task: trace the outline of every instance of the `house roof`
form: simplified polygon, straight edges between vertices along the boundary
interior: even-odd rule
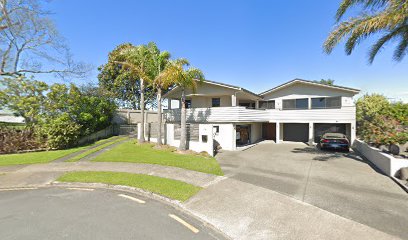
[[[232,85],[219,82],[207,80],[205,80],[202,82],[209,84],[223,87],[245,92],[259,98],[263,98],[261,96],[246,89],[241,87]],[[179,87],[175,87],[164,95],[163,98],[164,98],[172,92],[176,90]]]
[[[297,78],[295,79],[290,81],[282,84],[278,86],[258,94],[262,96],[264,95],[278,90],[283,88],[297,83],[301,83],[313,85],[322,87],[340,90],[349,92],[358,93],[361,91],[358,89],[341,86],[335,85],[331,85],[323,84],[318,82],[307,80]]]

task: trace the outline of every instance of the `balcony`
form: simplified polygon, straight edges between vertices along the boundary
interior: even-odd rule
[[[225,107],[203,108],[192,108],[186,110],[186,114],[187,122],[197,122],[201,123],[212,122],[231,122],[235,123],[240,122],[335,122],[346,122],[355,121],[355,106],[337,108],[339,109],[314,109],[292,110],[268,109],[265,110],[261,109],[250,109],[240,106],[235,107]],[[179,109],[164,110],[164,119],[168,122],[179,122],[181,110]]]

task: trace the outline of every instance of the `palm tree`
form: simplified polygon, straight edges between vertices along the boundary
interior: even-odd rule
[[[142,125],[140,135],[139,142],[142,143],[145,141],[144,135],[145,121],[145,100],[144,96],[145,88],[145,83],[150,83],[153,81],[151,71],[152,65],[151,56],[151,52],[148,45],[144,45],[134,46],[130,44],[125,45],[117,52],[112,56],[114,62],[119,65],[123,68],[127,68],[135,74],[140,80],[140,105],[142,118],[141,125]]]
[[[168,64],[170,57],[170,53],[166,51],[161,52],[154,43],[150,43],[150,49],[152,57],[154,69],[153,70],[155,77],[152,82],[153,87],[155,90],[157,95],[158,123],[158,128],[157,145],[162,145],[162,134],[161,130],[162,122],[162,105],[161,107],[162,99],[162,92],[170,87],[173,83],[170,79],[165,77],[164,70]]]
[[[341,40],[346,39],[345,50],[347,55],[351,54],[357,44],[363,40],[374,34],[382,33],[383,34],[370,49],[368,59],[370,64],[373,62],[375,57],[385,44],[398,38],[399,42],[395,49],[393,57],[395,61],[401,61],[408,52],[408,0],[343,0],[336,14],[336,20],[338,24],[341,19],[348,10],[356,5],[363,5],[363,11],[359,16],[351,18],[340,23],[329,35],[324,44],[324,51],[329,55],[335,46],[339,44]]]
[[[185,90],[190,89],[194,92],[196,91],[198,82],[200,83],[204,81],[204,75],[202,71],[198,68],[190,67],[186,69],[185,67],[189,66],[189,62],[185,59],[179,59],[171,62],[170,61],[163,73],[163,77],[164,77],[181,89],[182,94],[181,97],[181,130],[180,143],[179,150],[186,150],[187,143],[186,114],[186,107]]]

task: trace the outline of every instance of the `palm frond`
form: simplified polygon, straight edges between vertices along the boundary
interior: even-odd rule
[[[403,32],[405,33],[401,34],[401,41],[398,45],[394,52],[394,53],[393,57],[395,61],[401,61],[406,54],[407,54],[408,50],[408,32]]]
[[[374,44],[370,50],[369,55],[369,63],[373,63],[375,57],[384,45],[386,43],[392,39],[405,31],[406,32],[408,31],[408,27],[406,26],[402,26],[388,33],[383,36]]]
[[[337,22],[340,21],[340,20],[349,9],[357,5],[364,5],[362,6],[366,9],[371,8],[379,8],[384,6],[391,0],[343,0],[343,1],[337,11],[336,14],[335,18]]]

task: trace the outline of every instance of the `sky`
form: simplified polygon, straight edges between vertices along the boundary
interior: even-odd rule
[[[179,0],[165,1],[151,0],[147,1],[131,0],[54,0],[47,4],[47,8],[53,12],[51,17],[55,22],[59,31],[66,39],[76,60],[94,65],[94,70],[86,80],[79,80],[75,82],[97,82],[97,67],[107,62],[108,53],[121,43],[145,44],[151,41],[156,42],[160,49],[169,51],[174,58],[183,57],[189,59],[191,64],[204,72],[206,79],[240,86],[258,93],[298,77],[307,80],[334,79],[336,84],[361,89],[361,93],[381,93],[393,100],[402,100],[408,103],[408,56],[401,62],[393,62],[392,55],[395,43],[388,44],[377,57],[372,65],[368,64],[367,53],[373,38],[359,45],[351,56],[347,56],[344,51],[344,45],[339,45],[330,56],[323,53],[322,44],[335,23],[334,15],[341,0],[315,0],[311,1],[297,0],[276,1],[272,0]],[[53,78],[47,77],[46,82],[56,82]]]

